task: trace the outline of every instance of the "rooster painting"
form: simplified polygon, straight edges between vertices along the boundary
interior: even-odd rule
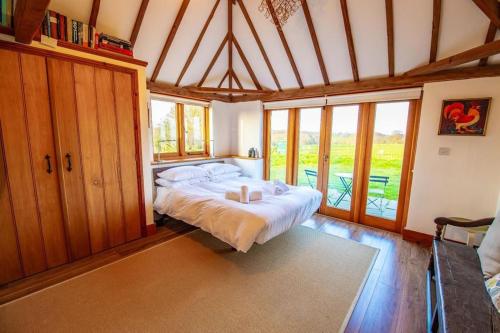
[[[447,100],[443,102],[443,107],[441,117],[441,122],[438,135],[485,135],[485,131],[487,116],[489,109],[491,98],[482,98],[480,99],[454,100]]]

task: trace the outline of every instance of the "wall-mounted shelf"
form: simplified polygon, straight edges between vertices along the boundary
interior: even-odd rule
[[[58,40],[56,44],[60,47],[63,47],[74,50],[109,58],[116,60],[130,63],[146,67],[148,63],[144,61],[127,56],[116,53],[106,51],[99,49],[97,49],[86,47],[66,41]]]

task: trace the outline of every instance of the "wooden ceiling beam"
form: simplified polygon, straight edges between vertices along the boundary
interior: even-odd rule
[[[472,0],[479,8],[491,21],[497,28],[498,29],[500,29],[500,11],[497,0]]]
[[[347,1],[345,0],[340,0],[341,7],[345,30],[350,59],[353,77],[354,81],[357,82],[359,81],[359,77],[357,63],[355,50],[352,33],[349,16],[348,12]]]
[[[267,94],[270,92],[266,90],[250,89],[245,89],[241,88],[239,89],[227,88],[223,88],[199,87],[195,87],[189,86],[187,87],[183,87],[186,89],[193,92],[202,93],[225,93],[234,94],[232,93],[241,94]]]
[[[266,64],[275,83],[278,90],[281,91],[282,89],[279,81],[270,61],[265,50],[256,30],[244,4],[243,0],[237,0],[240,8],[247,23],[257,44]]]
[[[175,19],[163,48],[159,59],[152,74],[151,79],[152,82],[156,81],[157,78],[167,55],[171,45],[175,37],[177,31],[180,25],[190,0],[183,0],[183,1]]]
[[[432,63],[436,61],[437,55],[438,45],[440,26],[441,16],[442,0],[433,0],[433,17],[432,26],[431,43],[430,50],[429,63]]]
[[[14,12],[14,22],[15,40],[20,43],[29,44],[32,40],[35,33],[42,23],[49,4],[50,0],[17,0]]]
[[[242,83],[241,82],[235,72],[233,71],[231,74],[234,79],[236,83],[239,88],[239,89],[243,89]]]
[[[236,38],[233,37],[233,41],[235,48],[236,46],[237,51],[247,70],[254,84],[257,89],[262,89],[262,87],[259,82],[251,66],[242,49]],[[233,69],[231,67],[231,72],[234,73]]]
[[[302,7],[308,28],[314,48],[319,66],[323,77],[324,84],[329,86],[330,82],[326,68],[319,43],[311,16],[307,2],[307,0],[302,0]]]
[[[233,97],[233,102],[239,102],[255,100],[268,101],[290,100],[295,99],[320,97],[379,91],[405,88],[422,87],[424,83],[467,79],[472,78],[500,76],[500,65],[492,65],[481,67],[471,67],[448,70],[438,72],[419,76],[409,76],[403,75],[392,77],[370,79],[357,82],[336,83],[329,86],[323,86],[309,87],[302,89],[292,89],[259,96],[237,96]]]
[[[227,71],[226,72],[222,78],[219,84],[218,83],[218,88],[220,88],[229,74],[229,70]]]
[[[179,86],[182,79],[190,65],[199,47],[204,36],[220,2],[220,0],[217,0],[212,9],[194,45],[183,67],[175,84],[175,86]]]
[[[290,49],[286,40],[286,38],[281,28],[277,17],[271,0],[266,0],[268,8],[275,26],[277,31],[286,53],[293,71],[296,78],[298,84],[300,88],[304,88],[304,86],[297,67]]]
[[[444,59],[416,68],[405,73],[406,76],[414,76],[426,74],[449,69],[459,65],[463,64],[486,57],[494,55],[500,53],[500,40],[497,40],[468,50]]]
[[[213,57],[204,74],[199,82],[197,86],[200,87],[201,87],[211,70],[217,60],[225,45],[228,40],[228,36],[227,33],[225,37],[222,41],[219,47]]]
[[[89,26],[96,27],[96,24],[99,11],[100,7],[100,0],[93,0],[92,5],[91,13],[89,19]]]
[[[492,42],[494,40],[496,33],[498,29],[497,28],[493,22],[490,22],[485,40],[485,44]],[[485,58],[481,58],[479,62],[479,66],[486,66],[488,61],[488,58],[490,57],[483,57]]]
[[[142,23],[145,13],[149,3],[149,0],[142,0],[136,19],[133,28],[130,38],[130,41],[133,47],[135,45]]]
[[[233,16],[232,12],[233,8],[233,1],[231,0],[227,0],[228,6],[228,33],[227,31],[228,37],[228,69],[232,74],[233,68],[233,39],[234,37],[232,28]],[[228,85],[231,90],[232,86],[232,75],[229,76],[229,81]]]
[[[394,58],[394,28],[393,5],[393,0],[385,0],[386,14],[387,41],[388,53],[388,68],[389,76],[392,77],[394,76],[395,61]]]
[[[227,96],[218,94],[204,93],[199,93],[191,91],[188,89],[167,84],[148,81],[147,86],[151,93],[155,93],[165,95],[185,98],[198,100],[205,101],[209,101],[216,100],[226,102],[231,102],[231,99]]]

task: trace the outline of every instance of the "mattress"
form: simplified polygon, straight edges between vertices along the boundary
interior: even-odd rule
[[[238,177],[233,179],[220,182],[207,182],[184,186],[180,188],[172,188],[158,187],[154,207],[158,213],[167,215],[198,227],[230,245],[239,251],[247,252],[254,243],[262,244],[309,218],[316,212],[320,205],[322,197],[321,192],[307,187],[290,186],[290,190],[280,195],[273,195],[266,190],[266,182],[245,177]],[[226,191],[238,191],[242,185],[248,186],[250,191],[257,190],[263,191],[263,199],[246,204],[225,199],[224,195]]]

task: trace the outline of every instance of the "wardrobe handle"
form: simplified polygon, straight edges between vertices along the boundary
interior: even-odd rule
[[[50,158],[51,158],[50,155],[47,154],[45,157],[45,158],[47,162],[47,170],[46,170],[48,174],[52,173],[53,170],[52,169]]]
[[[71,155],[70,153],[67,153],[65,156],[67,160],[67,165],[66,170],[70,172],[72,170],[72,166]]]

